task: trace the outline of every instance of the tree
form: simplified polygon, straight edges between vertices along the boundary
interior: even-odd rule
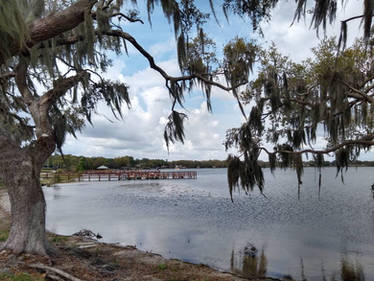
[[[368,150],[373,145],[372,118],[368,113],[371,108],[373,95],[372,50],[373,46],[372,23],[374,4],[370,1],[363,1],[363,13],[341,21],[341,28],[338,42],[331,41],[320,46],[319,50],[314,50],[318,63],[306,61],[301,65],[295,64],[279,54],[274,46],[268,52],[258,49],[255,55],[260,62],[260,72],[257,78],[249,83],[246,90],[241,93],[241,100],[248,103],[252,100],[256,103],[252,108],[249,116],[242,110],[245,121],[240,128],[235,128],[227,131],[225,146],[226,150],[233,147],[237,148],[239,155],[228,155],[228,180],[230,195],[239,185],[246,192],[253,189],[256,184],[262,194],[264,183],[264,179],[259,157],[262,151],[268,155],[271,171],[278,165],[283,168],[292,167],[296,170],[300,191],[301,178],[303,171],[302,155],[312,154],[319,169],[319,187],[321,183],[321,167],[324,161],[323,155],[335,152],[335,162],[339,173],[344,167],[348,168],[349,159],[356,160],[362,150]],[[339,0],[315,0],[313,5],[308,5],[308,0],[298,0],[293,22],[298,21],[308,13],[312,14],[311,25],[318,33],[321,26],[325,32],[327,25],[335,22]],[[357,42],[353,49],[340,53],[346,46],[349,22],[360,19],[363,23],[363,39]],[[315,150],[311,143],[316,140],[317,126],[324,128],[327,141],[326,150]],[[256,5],[256,0],[249,3],[242,1],[233,1],[237,6]],[[265,140],[276,145],[271,152],[263,146]],[[274,6],[279,1],[265,1],[267,5]],[[272,126],[263,125],[270,121]]]
[[[230,91],[245,83],[251,62],[251,57],[246,57],[247,48],[252,48],[251,44],[244,45],[244,49],[237,51],[238,59],[232,58],[232,71],[237,64],[245,73],[234,81],[228,80],[228,86],[221,85],[216,78],[223,73],[228,77],[228,73],[206,50],[215,43],[208,39],[202,30],[202,26],[209,19],[209,14],[203,13],[196,7],[194,1],[180,0],[145,0],[150,18],[156,4],[160,4],[166,18],[173,24],[178,47],[178,60],[182,76],[173,77],[163,70],[133,36],[123,30],[122,22],[138,24],[143,23],[129,1],[97,0],[58,1],[52,0],[7,0],[1,2],[0,11],[0,148],[0,158],[1,178],[8,190],[11,204],[12,222],[9,237],[4,247],[18,253],[26,251],[45,255],[49,249],[45,236],[45,202],[39,179],[39,174],[44,163],[56,148],[60,151],[67,133],[73,135],[84,126],[86,119],[89,123],[97,102],[104,101],[118,119],[122,117],[121,109],[122,105],[130,106],[127,86],[117,81],[106,80],[99,74],[112,64],[107,51],[114,51],[117,55],[127,51],[127,44],[132,44],[149,63],[150,67],[159,73],[164,79],[171,98],[171,112],[164,136],[167,143],[175,141],[183,141],[183,120],[187,117],[176,110],[176,105],[182,105],[185,93],[191,90],[197,85],[201,87],[210,109],[210,99],[211,87],[215,86]],[[256,13],[255,23],[268,14],[269,9],[266,5]],[[259,3],[257,8],[264,6]],[[239,6],[234,12],[238,13]],[[193,39],[195,33],[197,38]]]
[[[184,94],[199,85],[207,98],[208,109],[212,85],[232,92],[235,98],[239,97],[238,87],[245,84],[253,62],[255,46],[240,39],[232,41],[225,50],[225,56],[221,64],[205,52],[205,44],[212,45],[201,29],[210,16],[197,9],[195,1],[179,0],[145,0],[150,19],[156,4],[160,4],[166,18],[173,24],[178,48],[178,60],[182,76],[174,77],[164,71],[134,37],[122,29],[121,22],[138,24],[143,22],[129,2],[136,3],[136,1],[110,0],[78,0],[74,1],[40,0],[4,0],[0,7],[0,158],[1,178],[8,190],[11,203],[12,223],[9,237],[4,246],[17,253],[25,251],[46,254],[48,247],[45,237],[45,202],[39,179],[41,167],[56,148],[60,151],[67,133],[74,134],[84,126],[85,120],[89,122],[98,102],[104,101],[118,119],[122,117],[121,108],[123,104],[130,106],[127,86],[123,83],[103,79],[99,72],[105,71],[111,62],[107,55],[108,49],[118,54],[126,52],[128,43],[132,45],[164,79],[171,98],[171,112],[164,134],[166,142],[183,141],[183,121],[187,116],[177,111],[175,106],[183,103]],[[279,0],[256,1],[224,0],[222,4],[226,15],[232,13],[251,19],[252,27],[256,30],[261,19],[270,19],[270,12]],[[336,0],[317,1],[313,21],[316,25],[325,24],[328,17],[333,18],[336,11]],[[371,24],[372,10],[371,1],[365,1],[365,35]],[[306,0],[298,0],[297,20],[305,11]],[[215,78],[223,74],[228,86],[220,85]],[[211,13],[215,17],[214,2],[210,0]],[[190,40],[197,34],[198,40]],[[238,98],[239,107],[244,111]]]
[[[81,172],[85,170],[86,168],[86,159],[84,157],[80,157],[79,160],[79,162],[77,166],[76,165],[76,170],[77,172]]]
[[[258,74],[241,94],[242,100],[246,103],[254,102],[249,117],[240,128],[231,129],[227,133],[226,147],[237,147],[242,155],[242,160],[237,156],[231,156],[229,167],[229,178],[230,194],[240,184],[243,189],[247,191],[253,188],[257,184],[262,192],[264,180],[261,167],[258,163],[258,158],[261,152],[267,153],[272,172],[277,166],[284,168],[292,167],[296,170],[299,186],[302,182],[303,166],[302,155],[311,155],[319,169],[319,185],[321,185],[321,170],[324,160],[324,155],[334,153],[337,172],[342,172],[343,168],[347,168],[350,161],[356,160],[362,151],[368,151],[374,144],[374,67],[372,50],[367,48],[367,41],[361,39],[356,41],[353,46],[344,50],[340,50],[338,42],[333,38],[323,40],[318,47],[313,49],[313,57],[305,60],[301,63],[294,63],[288,58],[280,54],[274,45],[266,50],[261,50],[257,53],[259,68]],[[318,137],[325,140],[325,148],[315,150],[314,145]],[[274,150],[268,149],[265,145],[270,143],[274,145]]]

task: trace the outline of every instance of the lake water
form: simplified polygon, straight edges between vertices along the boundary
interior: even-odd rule
[[[264,191],[267,199],[256,190],[247,196],[243,193],[234,195],[234,204],[230,199],[227,186],[226,169],[198,169],[198,180],[174,180],[124,181],[65,184],[50,188],[44,188],[47,204],[47,229],[60,234],[71,234],[85,228],[101,234],[104,242],[118,242],[124,245],[135,245],[141,249],[158,253],[169,258],[176,258],[195,263],[204,263],[220,270],[231,271],[245,276],[262,275],[265,271],[268,276],[279,277],[290,275],[296,280],[317,280],[344,279],[348,275],[365,276],[366,280],[374,280],[374,200],[370,188],[374,181],[374,168],[350,168],[344,177],[344,184],[336,174],[336,168],[323,168],[321,192],[319,196],[318,187],[318,175],[314,168],[306,168],[304,174],[300,195],[298,200],[297,180],[294,171],[277,170],[273,176],[268,169],[264,170],[266,182]],[[246,255],[246,249],[252,245],[258,250],[255,256]]]

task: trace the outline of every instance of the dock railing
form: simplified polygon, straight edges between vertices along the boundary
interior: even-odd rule
[[[143,180],[178,179],[197,179],[197,171],[171,171],[149,170],[87,170],[79,173],[61,172],[42,172],[40,177],[42,183],[49,184],[57,183],[61,182],[84,181],[110,181],[133,180]]]

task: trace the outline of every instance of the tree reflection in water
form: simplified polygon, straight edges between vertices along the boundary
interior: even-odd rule
[[[263,248],[259,256],[256,251],[249,253],[245,250],[237,252],[233,249],[231,254],[230,267],[231,272],[245,278],[262,278],[266,276],[267,272],[267,259]],[[321,272],[321,278],[317,279],[313,278],[313,280],[330,281],[365,281],[365,276],[363,268],[359,261],[354,261],[354,262],[344,255],[340,262],[340,268],[334,272],[326,275],[326,272],[322,263]],[[309,281],[308,277],[304,270],[304,263],[302,257],[300,260],[300,276],[302,281]],[[294,278],[290,275],[285,275],[279,280],[288,281],[299,280]]]
[[[340,279],[333,275],[330,280],[333,281],[339,281],[337,280],[346,281],[365,281],[365,277],[362,265],[357,261],[355,262],[350,261],[347,257],[342,257],[340,267]]]
[[[259,257],[256,252],[250,254],[245,251],[239,253],[239,255],[235,255],[235,250],[233,249],[231,254],[230,265],[231,272],[247,278],[263,277],[266,276],[267,270],[267,261],[263,248]]]

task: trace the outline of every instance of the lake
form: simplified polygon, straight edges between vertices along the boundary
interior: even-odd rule
[[[69,235],[85,228],[101,234],[104,242],[118,242],[124,245],[134,245],[140,249],[157,253],[169,258],[177,258],[189,262],[206,264],[217,269],[234,272],[245,276],[264,275],[275,277],[291,276],[296,280],[329,280],[334,277],[337,281],[348,274],[353,274],[374,281],[374,199],[370,188],[374,181],[374,168],[351,168],[344,175],[344,184],[334,168],[324,168],[322,174],[322,183],[320,195],[318,191],[318,174],[314,168],[305,168],[299,197],[295,172],[291,170],[276,170],[273,176],[268,169],[263,169],[266,181],[264,191],[266,198],[256,190],[246,196],[243,192],[234,194],[234,203],[231,202],[227,186],[226,169],[198,169],[198,178],[194,180],[159,180],[137,181],[85,182],[58,185],[54,187],[44,188],[47,205],[47,229],[59,234]],[[248,254],[248,249],[253,246],[258,250]]]

